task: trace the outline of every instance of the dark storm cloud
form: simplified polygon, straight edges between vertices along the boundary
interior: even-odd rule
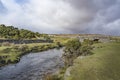
[[[120,1],[118,0],[67,0],[71,2],[71,4],[79,10],[81,11],[82,10],[86,11],[86,13],[87,11],[89,15],[90,14],[84,21],[83,19],[83,23],[78,24],[74,26],[73,26],[66,28],[72,31],[74,31],[74,33],[80,33],[78,32],[87,33],[97,33],[112,34],[120,35],[120,28],[116,26],[118,26],[119,25],[120,27],[119,19],[120,21],[120,9],[119,11],[120,7]]]

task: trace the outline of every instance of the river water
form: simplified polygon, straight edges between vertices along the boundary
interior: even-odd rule
[[[11,64],[0,68],[0,80],[42,80],[43,75],[47,73],[57,72],[56,71],[60,68],[58,67],[62,67],[63,66],[63,62],[61,58],[63,51],[63,49],[51,49],[53,50],[43,51],[45,52],[31,53],[26,55],[22,57],[19,63],[15,64]]]

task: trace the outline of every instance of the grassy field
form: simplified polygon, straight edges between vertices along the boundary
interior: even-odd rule
[[[66,80],[120,80],[120,43],[116,43],[115,42],[111,43],[102,43],[93,45],[95,46],[95,47],[93,51],[91,51],[95,54],[81,58],[80,57],[78,58],[74,61],[74,65],[70,68],[70,75],[66,76],[65,79]]]

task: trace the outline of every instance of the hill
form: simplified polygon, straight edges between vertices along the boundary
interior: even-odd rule
[[[48,36],[47,34],[41,34],[37,32],[33,32],[29,30],[21,29],[19,29],[13,26],[7,26],[3,24],[1,24],[0,27],[0,38],[4,39],[2,38],[7,39],[18,39],[16,40],[21,39],[36,39],[42,37],[46,38],[47,40]]]

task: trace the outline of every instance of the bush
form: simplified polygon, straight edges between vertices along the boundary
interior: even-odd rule
[[[62,55],[66,66],[71,66],[73,62],[74,59],[80,55],[80,51],[81,43],[78,39],[71,39],[73,40],[69,40],[66,44],[64,51],[64,54]]]
[[[69,40],[66,44],[64,51],[64,54],[62,56],[64,60],[65,66],[68,67],[72,65],[73,64],[73,60],[77,58],[78,56],[82,55],[83,56],[87,56],[85,55],[91,54],[91,48],[92,50],[91,44],[92,46],[93,42],[92,40],[85,39],[83,43],[81,45],[81,41],[80,43],[79,39],[71,39],[73,40]]]
[[[82,46],[80,50],[81,55],[85,56],[89,54],[93,54],[91,52],[92,46]]]

